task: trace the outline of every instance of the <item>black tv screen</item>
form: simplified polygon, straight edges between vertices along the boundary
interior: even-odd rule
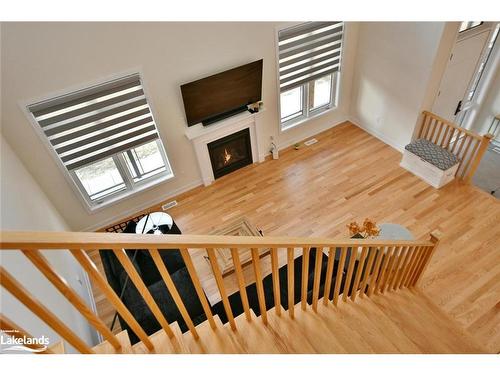
[[[246,110],[246,106],[261,100],[262,77],[263,59],[222,72],[199,80],[182,85],[181,89],[185,110],[188,126],[192,126],[201,122],[205,124],[210,123],[215,119],[223,118],[225,114],[237,113],[240,110]]]

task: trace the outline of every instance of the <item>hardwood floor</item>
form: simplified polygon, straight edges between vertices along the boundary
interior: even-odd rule
[[[245,216],[266,235],[275,235],[344,238],[348,235],[346,224],[354,220],[363,221],[367,216],[378,223],[389,222],[405,225],[416,238],[427,238],[431,230],[438,229],[443,233],[441,242],[420,286],[424,293],[492,352],[500,352],[500,201],[475,187],[453,182],[438,191],[398,166],[402,154],[350,123],[345,123],[316,136],[319,142],[308,147],[303,146],[298,150],[290,149],[280,154],[280,159],[252,165],[219,179],[207,187],[199,187],[177,197],[178,205],[168,211],[184,234],[206,234],[240,216]],[[110,321],[109,304],[97,294],[96,299],[103,318]],[[159,206],[149,210],[160,210]]]

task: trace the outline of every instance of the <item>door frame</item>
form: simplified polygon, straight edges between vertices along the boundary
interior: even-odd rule
[[[467,88],[461,101],[461,109],[455,116],[453,120],[457,125],[466,129],[471,128],[482,100],[488,88],[492,72],[494,72],[498,63],[498,50],[499,46],[498,37],[498,28],[500,23],[496,22],[483,22],[482,24],[458,34],[455,44],[459,42],[488,31],[487,42],[483,48],[479,57],[478,62],[468,84]],[[482,63],[486,58],[486,62],[482,72],[479,71]],[[488,47],[495,35],[494,44],[490,50]],[[469,93],[474,90],[473,96],[469,99]],[[476,83],[477,74],[480,74],[478,83]]]

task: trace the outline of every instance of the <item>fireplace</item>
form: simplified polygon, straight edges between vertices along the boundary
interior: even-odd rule
[[[207,144],[214,177],[216,179],[245,166],[253,163],[250,136],[250,132],[248,128],[242,130],[214,141]]]

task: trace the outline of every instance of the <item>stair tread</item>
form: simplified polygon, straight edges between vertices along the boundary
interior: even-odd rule
[[[197,326],[196,329],[199,336],[198,340],[195,339],[189,331],[183,334],[183,339],[187,352],[195,354],[204,354],[241,353],[242,349],[230,334],[224,327],[218,316],[214,314],[214,320],[216,324],[216,328],[214,331],[210,326],[209,321],[207,320]]]
[[[233,332],[227,323],[224,328],[230,331],[230,332],[244,352],[257,354],[262,353],[267,353],[271,354],[276,353],[284,353],[285,349],[280,341],[276,339],[276,337],[271,329],[263,324],[261,316],[257,317],[251,308],[250,311],[251,317],[250,321],[246,320],[244,313],[235,318],[237,330]]]
[[[131,344],[127,330],[124,330],[115,335],[121,345],[121,349],[117,350],[107,341],[105,341],[95,346],[93,349],[96,354],[116,354],[120,353],[125,354],[129,354],[133,353]]]
[[[149,336],[150,339],[154,347],[154,351],[149,351],[141,341],[133,345],[132,349],[135,354],[177,354],[188,353],[183,337],[182,333],[179,327],[177,322],[172,322],[170,326],[174,334],[173,338],[169,338],[165,330],[161,329],[155,333]]]
[[[398,325],[413,342],[417,344],[423,353],[479,353],[486,351],[475,344],[475,340],[448,317],[444,313],[437,310],[438,308],[434,303],[426,298],[416,289],[409,290],[407,289],[374,298],[374,301],[381,309],[386,314]]]
[[[276,313],[275,308],[271,308],[268,312],[268,317],[269,325],[284,347],[286,353],[292,353],[302,354],[313,353],[322,353],[345,352],[331,340],[327,337],[322,337],[325,331],[317,325],[312,325],[309,330],[308,334],[304,334],[301,322],[302,316],[291,319],[287,311],[282,311],[280,317]],[[300,309],[300,304],[297,304],[296,309]],[[295,315],[301,315],[301,313],[296,311]]]
[[[48,352],[51,354],[65,354],[65,349],[64,342],[62,341],[60,341],[55,344],[49,347],[47,352]]]
[[[251,309],[250,322],[243,313],[235,318],[236,330],[233,331],[228,323],[223,324],[218,316],[214,316],[216,330],[211,328],[208,320],[200,324],[196,328],[200,339],[195,339],[189,331],[182,333],[176,322],[170,324],[175,335],[171,340],[162,329],[149,337],[155,347],[154,353],[192,353],[201,354],[208,353],[344,353],[487,353],[468,332],[459,326],[428,297],[416,288],[399,290],[357,299],[356,302],[339,300],[336,307],[330,300],[325,306],[323,298],[319,299],[316,312],[308,303],[303,311],[299,302],[295,305],[293,320],[284,309],[279,317],[274,308],[267,311],[268,325],[263,325],[262,316],[257,317]],[[132,347],[133,353],[149,353],[143,343],[137,343]],[[96,352],[111,352],[112,347],[103,343],[98,346]],[[118,339],[128,341],[128,335],[125,330]]]

